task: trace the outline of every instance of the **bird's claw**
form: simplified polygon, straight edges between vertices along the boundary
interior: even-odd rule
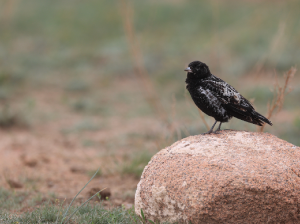
[[[213,134],[220,134],[221,130],[219,129],[215,130],[217,131],[213,131],[211,130],[200,135]]]
[[[213,132],[215,134],[220,134],[221,131],[219,127],[218,129]]]
[[[203,135],[214,133],[213,131],[209,131],[202,134]]]

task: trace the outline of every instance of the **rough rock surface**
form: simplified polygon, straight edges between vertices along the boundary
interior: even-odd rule
[[[201,135],[185,138],[162,150],[154,156],[144,170],[135,195],[135,212],[140,215],[142,209],[146,218],[154,221],[158,220],[162,222],[197,223],[300,223],[300,147],[295,146],[270,134],[235,131],[223,131],[219,134]]]

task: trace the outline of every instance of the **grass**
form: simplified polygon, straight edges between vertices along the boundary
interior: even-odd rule
[[[135,153],[132,155],[128,157],[130,158],[125,159],[125,161],[130,160],[124,164],[121,171],[123,174],[132,175],[136,178],[138,179],[140,178],[145,167],[151,159],[153,155],[147,151],[144,151],[139,153]]]
[[[102,128],[101,125],[98,124],[92,121],[88,120],[84,120],[75,124],[71,127],[62,130],[62,133],[67,133],[65,134],[72,133],[89,132],[97,131],[101,129]]]
[[[10,108],[11,107],[7,105],[1,108],[0,109],[0,128],[4,129],[13,128],[11,127],[23,128],[27,126],[28,125],[26,120],[22,114]]]
[[[91,177],[95,174],[96,170],[89,170],[88,172],[87,170],[87,175]],[[103,175],[101,170],[100,167],[96,175],[94,176],[97,177],[101,177]]]
[[[270,119],[275,112],[280,112],[283,106],[286,94],[288,93],[288,87],[297,70],[293,67],[284,75],[284,83],[281,87],[279,83],[278,84],[278,80],[277,76],[275,77],[276,81],[276,82],[274,85],[274,90],[273,88],[274,95],[271,103],[268,103],[268,107],[267,118]],[[263,125],[260,129],[261,133],[263,130],[265,125]]]
[[[68,210],[68,214],[71,214],[77,210],[77,211],[68,223],[81,223],[106,224],[128,223],[137,224],[146,223],[144,217],[144,220],[139,217],[135,214],[134,207],[128,209],[123,206],[119,207],[114,207],[110,209],[105,208],[101,202],[94,205],[88,204],[80,208],[77,206],[71,206],[69,210],[66,205],[60,206],[65,202],[58,199],[51,201],[47,201],[36,207],[36,203],[31,205],[32,208],[27,207],[29,211],[16,214],[7,211],[11,210],[20,209],[21,204],[28,195],[24,193],[10,192],[0,187],[0,198],[1,202],[0,209],[0,223],[14,224],[19,223],[30,223],[34,224],[47,223],[65,223],[64,215]],[[22,208],[27,208],[25,204]],[[39,202],[38,198],[35,199]]]
[[[105,224],[110,224],[129,223],[136,224],[147,223],[141,221],[139,217],[134,213],[134,208],[126,209],[123,207],[114,208],[109,210],[104,208],[101,204],[91,206],[93,205],[87,205],[79,209],[77,213],[73,216],[69,223],[82,223]],[[40,224],[41,223],[62,223],[63,219],[63,215],[67,208],[60,209],[58,205],[51,203],[47,203],[42,206],[38,208],[31,212],[27,212],[23,214],[19,215],[13,215],[0,211],[0,222],[9,224],[24,223]],[[69,212],[73,212],[78,208],[73,206]]]
[[[137,216],[134,211],[134,207],[127,209],[123,206],[111,209],[105,209],[101,203],[97,204],[93,206],[87,203],[94,197],[99,196],[98,192],[79,206],[71,206],[77,197],[97,174],[99,170],[98,169],[84,187],[81,189],[68,206],[63,206],[65,201],[60,202],[57,198],[54,203],[49,201],[38,207],[32,211],[23,213],[20,215],[10,214],[5,210],[15,208],[16,205],[20,205],[20,202],[24,200],[21,196],[21,194],[15,195],[10,192],[0,188],[0,200],[6,203],[1,203],[0,221],[4,223],[58,223],[65,224],[69,222],[76,223],[105,223],[109,224],[114,223],[155,223],[150,220],[147,221],[142,211],[142,217]],[[38,202],[41,202],[41,195],[37,195],[34,200]]]
[[[14,191],[10,191],[0,187],[0,202],[1,200],[0,206],[0,210],[5,211],[5,210],[7,211],[11,210],[20,209],[22,206],[22,202],[27,198],[28,194],[26,193]]]
[[[110,111],[110,108],[108,108],[103,105],[95,100],[92,100],[88,97],[84,98],[83,98],[70,101],[69,105],[72,110],[72,111],[83,114],[94,115],[111,115],[112,113],[112,111]]]
[[[268,2],[246,2],[240,3],[235,1],[212,3],[208,1],[201,2],[157,3],[131,1],[128,8],[116,1],[102,2],[92,1],[88,3],[77,2],[69,6],[62,2],[48,3],[35,0],[29,0],[28,4],[18,1],[10,7],[14,7],[6,20],[8,25],[1,27],[3,40],[1,47],[6,54],[0,54],[0,61],[7,62],[0,69],[0,83],[6,88],[25,86],[29,89],[59,89],[65,91],[66,103],[72,111],[89,116],[100,116],[104,119],[114,116],[130,119],[138,117],[161,117],[167,124],[172,105],[172,98],[174,94],[178,105],[176,111],[180,126],[192,126],[195,119],[199,119],[199,129],[205,131],[196,108],[185,109],[184,73],[180,72],[188,62],[196,58],[204,61],[210,66],[213,73],[226,80],[232,80],[231,84],[243,93],[236,80],[250,74],[258,84],[264,73],[255,74],[256,65],[260,65],[262,71],[268,72],[276,69],[279,73],[298,63],[296,59],[300,56],[300,46],[297,40],[299,15],[296,9],[300,4],[296,1],[277,2],[270,7]],[[269,90],[273,85],[261,85],[251,84],[243,94],[250,98],[256,98],[258,111],[264,111],[267,102],[271,100],[272,94]],[[300,110],[293,102],[298,99],[294,96],[292,100],[286,99],[286,109],[293,105],[292,111]],[[126,83],[126,80],[139,80],[121,89],[116,80]],[[26,93],[21,95],[14,91],[8,94],[21,101],[25,99]],[[82,129],[94,129],[90,124]],[[189,109],[199,116],[193,116]],[[278,131],[272,132],[284,137]],[[296,138],[293,143],[300,144]],[[137,76],[133,76],[137,67]],[[240,129],[245,126],[241,122]]]
[[[73,212],[78,209],[77,213],[73,216],[69,223],[79,224],[80,223],[103,224],[117,224],[122,223],[139,224],[154,223],[152,220],[147,220],[144,216],[140,217],[135,214],[134,207],[127,209],[123,206],[110,209],[106,209],[101,203],[97,205],[88,205],[84,206],[79,209],[75,206],[70,209],[70,212]],[[59,201],[58,200],[56,204],[48,202],[41,206],[30,212],[26,212],[20,215],[14,215],[7,213],[3,211],[0,211],[0,222],[9,224],[26,223],[34,224],[49,223],[63,223],[63,215],[67,208],[62,208],[58,205]],[[155,222],[157,224],[169,224],[165,223]]]

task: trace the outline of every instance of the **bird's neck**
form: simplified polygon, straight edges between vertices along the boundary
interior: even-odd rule
[[[204,79],[208,78],[212,75],[208,73],[209,74],[202,74],[198,75],[200,74],[190,73],[191,72],[187,73],[187,76],[186,83],[190,84],[193,83],[197,83],[203,80]]]

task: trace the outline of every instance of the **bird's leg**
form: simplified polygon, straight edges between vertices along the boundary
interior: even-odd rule
[[[216,133],[220,131],[221,126],[222,122],[220,122],[219,126],[216,131],[213,132]]]
[[[217,122],[216,120],[215,122],[211,128],[208,132],[202,134],[209,134],[213,132],[213,129]]]

